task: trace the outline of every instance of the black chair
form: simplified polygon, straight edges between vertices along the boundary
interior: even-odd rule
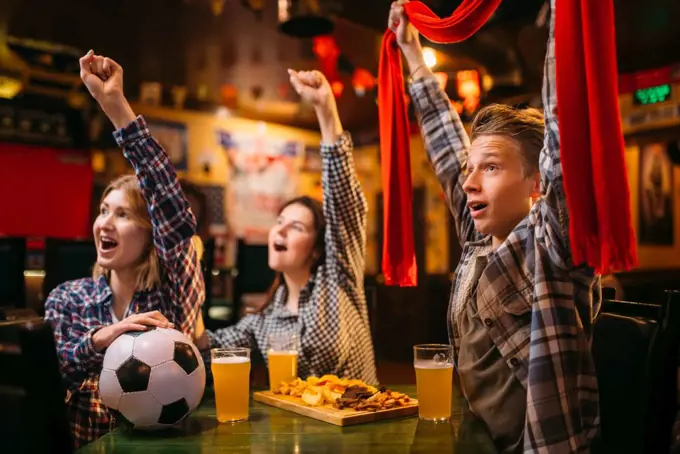
[[[0,393],[0,453],[68,454],[73,452],[73,445],[64,401],[65,391],[62,385],[52,328],[39,317],[0,322]]]
[[[600,397],[601,430],[602,440],[596,452],[611,453],[668,453],[670,449],[673,423],[677,412],[677,371],[680,331],[680,292],[670,290],[661,304],[652,304],[604,300],[601,312],[594,326],[592,351],[597,372]]]
[[[45,243],[45,279],[43,285],[45,299],[53,289],[62,283],[72,280],[81,278],[90,277],[97,257],[96,247],[93,240],[65,240],[48,238]]]
[[[603,300],[616,300],[616,289],[612,287],[602,287],[602,296]]]
[[[26,296],[24,274],[26,266],[26,243],[24,238],[4,237],[0,239],[0,306],[21,307],[26,307]]]

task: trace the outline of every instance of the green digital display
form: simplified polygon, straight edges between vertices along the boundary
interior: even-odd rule
[[[634,103],[638,105],[646,105],[664,102],[670,99],[671,93],[671,88],[670,84],[660,85],[636,90],[634,94]]]

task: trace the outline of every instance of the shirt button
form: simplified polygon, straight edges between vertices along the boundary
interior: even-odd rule
[[[519,360],[515,357],[514,357],[510,359],[510,362],[511,366],[515,367],[519,366]]]
[[[484,322],[487,327],[491,327],[493,326],[493,322],[490,318],[486,318],[484,321]]]

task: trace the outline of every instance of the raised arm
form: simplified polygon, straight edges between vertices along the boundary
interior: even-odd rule
[[[196,232],[196,221],[179,183],[173,166],[167,154],[160,145],[151,135],[142,117],[136,117],[123,93],[123,69],[111,59],[94,55],[91,51],[80,60],[81,77],[91,94],[97,101],[116,129],[114,136],[119,146],[124,147],[124,154],[133,166],[146,202],[152,224],[154,246],[164,270],[164,277],[168,282],[173,293],[170,310],[174,314],[176,324],[184,333],[191,334],[199,311],[205,297],[203,278],[198,255],[192,239]]]
[[[377,381],[374,373],[366,370],[348,370],[349,365],[353,364],[357,355],[372,358],[372,348],[363,279],[366,234],[365,229],[367,208],[366,201],[355,172],[352,156],[352,143],[349,134],[343,131],[330,85],[324,76],[318,71],[302,72],[289,71],[292,85],[300,96],[315,107],[322,137],[321,153],[323,161],[322,179],[323,189],[323,208],[326,221],[325,246],[325,276],[320,276],[331,288],[314,301],[314,311],[303,311],[301,319],[304,330],[301,339],[302,354],[299,359],[300,370],[310,374],[362,374],[362,378],[372,382]]]
[[[470,142],[461,120],[446,94],[440,87],[436,79],[425,63],[418,32],[410,23],[403,11],[402,2],[392,3],[388,25],[396,34],[397,42],[401,48],[409,69],[411,81],[409,89],[417,116],[428,157],[447,199],[450,210],[453,216],[459,240],[463,244],[467,241],[472,241],[478,238],[467,204],[467,196],[462,187],[466,177],[465,172]]]
[[[534,218],[538,240],[545,241],[543,251],[551,256],[550,262],[555,268],[538,270],[544,282],[537,282],[531,314],[531,328],[527,392],[527,406],[524,436],[524,452],[589,452],[589,443],[597,431],[598,420],[597,391],[597,379],[588,353],[590,349],[572,292],[587,293],[593,281],[584,276],[581,282],[576,281],[578,274],[569,269],[570,261],[566,254],[568,250],[568,222],[562,180],[555,85],[554,29],[555,1],[551,0],[551,24],[546,56],[543,93],[545,106],[546,136],[540,159],[544,196],[529,216]],[[573,287],[564,284],[564,279],[571,280]]]
[[[356,173],[352,153],[353,145],[349,133],[343,130],[329,83],[322,74],[316,71],[308,72],[298,72],[290,70],[291,83],[299,94],[314,103],[316,110],[322,137],[321,149],[322,165],[323,206],[326,223],[326,264],[329,270],[337,272],[337,278],[348,279],[363,286],[365,256],[367,203]]]
[[[204,282],[198,254],[192,239],[196,232],[196,221],[181,187],[170,159],[159,143],[152,137],[141,115],[124,127],[114,133],[117,143],[124,148],[124,154],[133,167],[146,201],[152,225],[154,246],[164,269],[164,276],[169,281],[173,294],[173,306],[171,310],[175,313],[177,323],[183,332],[190,333],[205,298]]]
[[[544,146],[540,153],[539,164],[541,178],[542,194],[541,202],[537,204],[538,212],[541,217],[539,225],[542,231],[541,237],[545,239],[547,250],[554,262],[565,268],[571,267],[571,254],[569,244],[569,215],[563,183],[563,178],[560,154],[560,141],[557,109],[554,28],[555,6],[552,0],[550,27],[545,60],[542,94],[544,109],[545,133]]]
[[[345,132],[333,143],[324,142],[321,146],[321,154],[323,162],[322,173],[323,199],[323,209],[327,224],[326,235],[326,264],[335,263],[343,275],[355,281],[363,281],[365,257],[367,203],[356,174],[352,153],[353,145],[349,133]]]

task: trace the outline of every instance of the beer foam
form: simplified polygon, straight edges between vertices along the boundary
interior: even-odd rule
[[[414,367],[420,369],[441,369],[452,368],[453,364],[449,362],[441,362],[430,359],[428,360],[423,359],[419,359],[414,361]]]
[[[236,364],[249,363],[251,358],[240,356],[232,356],[230,357],[220,357],[212,359],[212,364]]]
[[[277,356],[282,355],[291,355],[298,356],[298,351],[294,350],[284,351],[286,350],[269,350],[267,355],[273,355]]]

